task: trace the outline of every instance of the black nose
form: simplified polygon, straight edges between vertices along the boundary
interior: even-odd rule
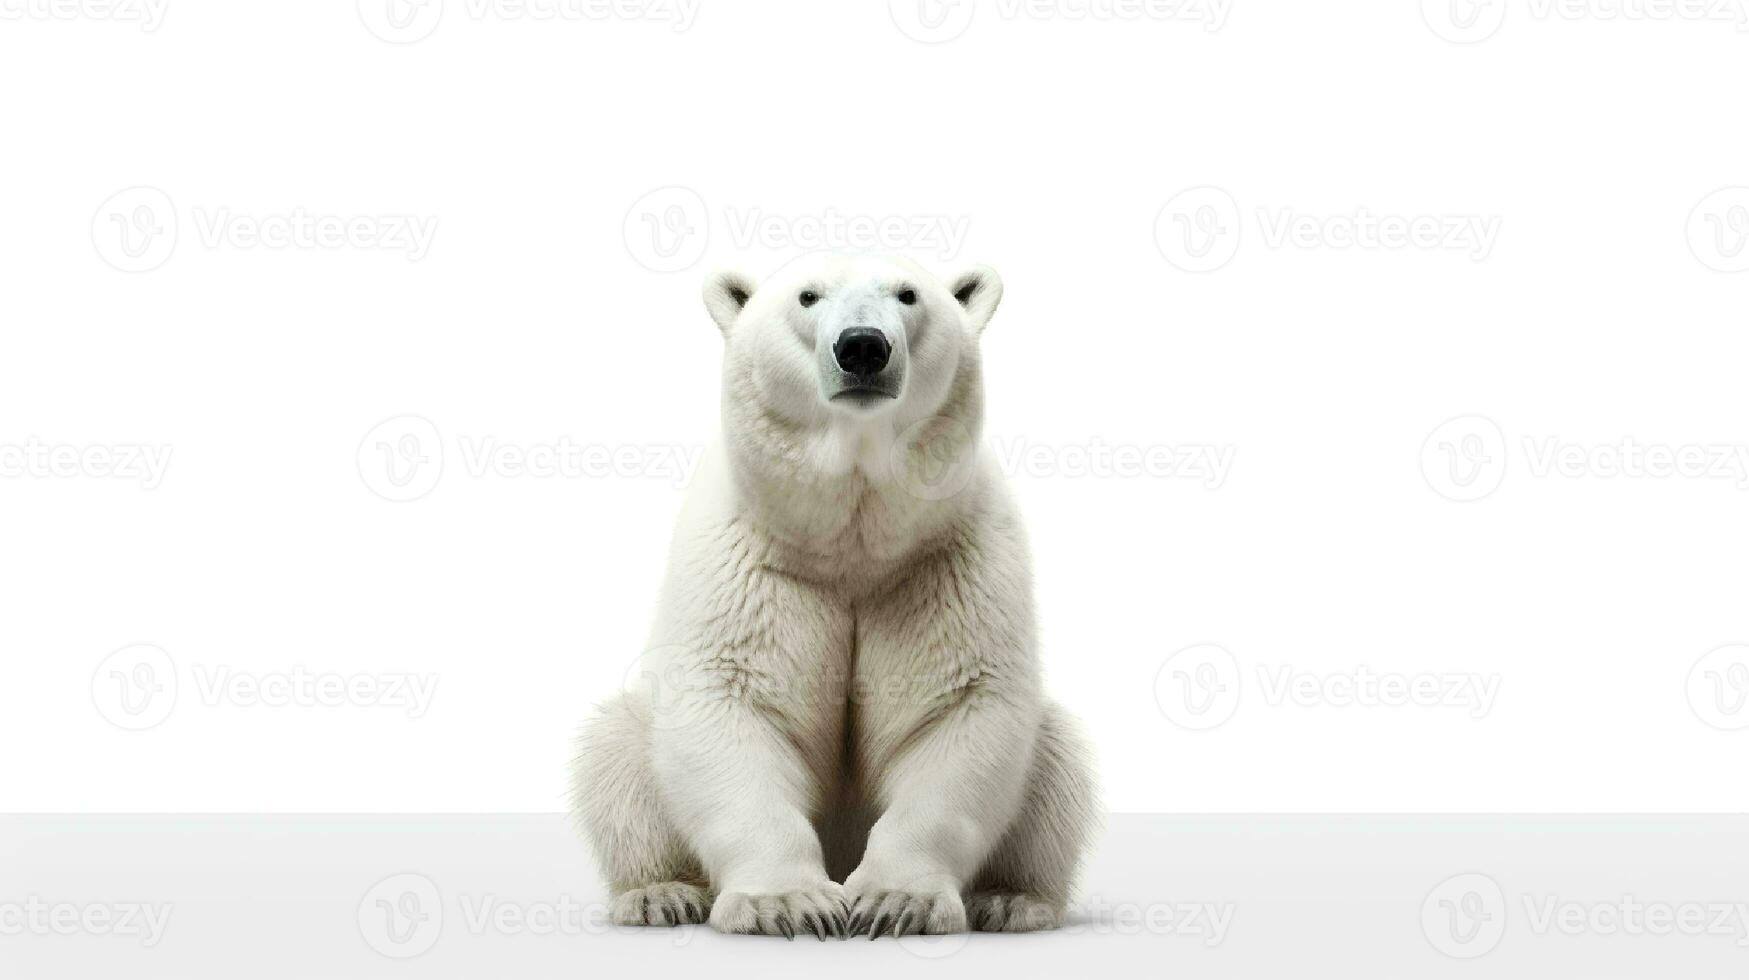
[[[885,367],[890,358],[891,348],[884,335],[879,329],[864,327],[855,327],[844,331],[834,344],[833,353],[838,366],[847,373],[865,377],[875,375]]]

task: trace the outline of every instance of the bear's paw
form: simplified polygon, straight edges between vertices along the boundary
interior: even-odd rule
[[[726,891],[718,896],[710,916],[710,925],[720,933],[782,936],[792,940],[798,932],[814,935],[822,941],[829,937],[848,938],[847,928],[849,911],[841,886],[829,881],[824,881],[814,888],[775,894],[756,894],[740,891]]]
[[[609,910],[610,922],[622,926],[672,926],[704,923],[710,913],[712,905],[709,895],[702,889],[683,882],[669,881],[626,890],[613,898]]]
[[[980,892],[966,898],[966,916],[972,930],[988,932],[1028,932],[1055,928],[1061,924],[1061,912],[1055,905],[1037,896],[1016,892]]]

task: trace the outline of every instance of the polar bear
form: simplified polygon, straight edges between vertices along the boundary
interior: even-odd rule
[[[600,708],[582,730],[573,776],[573,811],[604,872],[615,924],[672,925],[706,921],[719,932],[834,937],[1033,930],[1059,925],[1097,814],[1091,758],[1071,719],[1041,691],[1028,554],[1021,522],[980,435],[983,404],[978,340],[1003,295],[998,274],[979,266],[942,281],[908,260],[818,254],[798,260],[763,285],[732,271],[708,278],[704,303],[725,336],[721,445],[688,490],[639,683]]]

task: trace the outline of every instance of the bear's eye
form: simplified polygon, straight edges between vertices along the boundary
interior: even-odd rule
[[[800,293],[799,298],[800,305],[805,308],[810,307],[818,301],[819,297],[817,293],[811,290],[805,290]]]
[[[897,295],[898,300],[905,305],[913,305],[917,299],[915,290],[908,288],[899,292]]]

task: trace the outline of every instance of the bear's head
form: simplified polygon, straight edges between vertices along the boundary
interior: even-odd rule
[[[781,425],[810,430],[858,431],[868,428],[904,427],[943,412],[954,398],[977,398],[977,384],[977,341],[1000,301],[1003,285],[993,269],[975,266],[943,281],[907,259],[819,254],[800,258],[762,284],[737,272],[719,272],[706,280],[704,304],[726,337],[724,392],[726,414],[752,408]],[[972,405],[962,424],[976,426],[978,406]]]
[[[983,405],[978,340],[1000,301],[1003,285],[993,269],[977,266],[941,280],[909,260],[817,254],[793,262],[762,284],[734,272],[717,273],[705,283],[704,303],[726,337],[722,392],[723,434],[740,501],[811,555],[895,559],[952,525],[953,517],[982,496],[965,490],[988,485],[972,482],[987,462],[979,447]]]

